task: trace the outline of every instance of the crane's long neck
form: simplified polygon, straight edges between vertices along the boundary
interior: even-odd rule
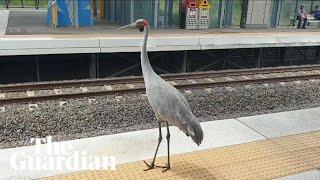
[[[145,26],[144,29],[144,38],[141,50],[141,63],[143,75],[145,79],[150,76],[155,75],[155,73],[152,68],[149,61],[148,57],[147,50],[146,51],[148,37],[149,31],[149,26]]]

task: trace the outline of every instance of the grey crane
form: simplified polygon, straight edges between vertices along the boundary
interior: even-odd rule
[[[156,167],[164,168],[163,172],[170,169],[170,137],[169,124],[177,127],[185,133],[186,135],[191,137],[194,142],[198,145],[200,145],[203,139],[203,132],[197,118],[194,116],[186,99],[178,90],[169,83],[164,80],[154,72],[149,61],[147,51],[146,49],[149,31],[148,21],[144,19],[139,19],[130,25],[124,26],[118,29],[130,27],[138,28],[140,32],[144,31],[144,38],[143,43],[141,49],[141,63],[143,76],[145,84],[147,97],[150,104],[155,114],[158,123],[159,131],[158,143],[156,149],[152,162],[149,164],[144,161],[144,163],[148,166],[145,171],[152,169]],[[162,140],[161,123],[166,123],[167,135],[166,137],[167,141],[167,162],[166,166],[156,166],[155,161],[160,144]]]

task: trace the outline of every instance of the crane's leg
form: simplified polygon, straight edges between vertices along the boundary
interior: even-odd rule
[[[143,162],[149,167],[143,171],[147,171],[154,168],[155,166],[155,161],[156,157],[159,147],[160,144],[162,140],[161,124],[161,122],[158,122],[159,129],[159,133],[158,142],[154,156],[152,161],[150,165],[144,161]]]
[[[167,137],[167,163],[166,167],[164,167],[165,169],[161,172],[164,172],[168,170],[169,168],[170,170],[170,137],[169,124],[170,123],[166,122],[167,134],[166,139]]]

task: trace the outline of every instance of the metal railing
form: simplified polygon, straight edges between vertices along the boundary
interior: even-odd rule
[[[5,2],[4,4],[6,9],[13,8],[32,8],[34,7],[36,9],[42,8],[46,8],[49,0],[4,0]]]

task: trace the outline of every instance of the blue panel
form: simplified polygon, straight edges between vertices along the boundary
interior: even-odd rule
[[[91,10],[90,1],[91,0],[78,0],[78,5],[79,13],[78,11],[79,22],[79,26],[89,26],[93,25],[93,18]]]
[[[70,1],[68,0],[57,0],[59,1],[55,1],[57,2],[58,10],[58,27],[67,27],[72,25],[72,21],[71,21],[69,9],[70,5]]]
[[[58,27],[66,27],[71,25],[72,24],[71,17],[69,15],[69,8],[68,8],[70,5],[68,0],[59,0],[61,1],[56,1],[56,3],[58,11]],[[49,25],[53,24],[52,23],[52,17],[51,6],[48,7],[47,16],[47,20]]]

